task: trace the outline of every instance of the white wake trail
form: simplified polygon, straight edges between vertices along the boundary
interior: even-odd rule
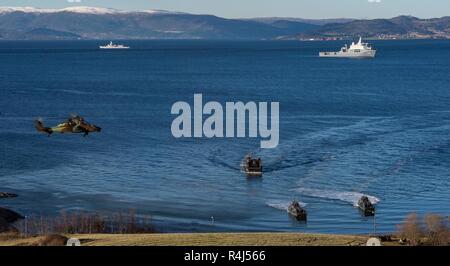
[[[324,190],[305,188],[299,188],[295,190],[297,191],[304,195],[314,197],[327,199],[338,200],[352,204],[353,206],[357,206],[359,199],[363,196],[367,196],[372,203],[376,204],[380,202],[380,199],[374,196],[369,195],[358,192],[349,192],[343,191],[345,192],[329,190]]]

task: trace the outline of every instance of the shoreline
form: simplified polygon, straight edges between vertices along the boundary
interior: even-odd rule
[[[347,37],[330,37],[329,39],[313,38],[285,38],[263,39],[206,39],[186,38],[182,39],[172,38],[152,38],[144,39],[146,38],[130,39],[123,39],[119,38],[113,40],[120,41],[140,41],[190,41],[223,42],[283,42],[287,41],[310,42],[322,42],[345,41],[350,41],[355,39],[349,36]],[[1,39],[0,37],[0,42],[103,42],[110,41],[110,39],[43,39]],[[430,37],[426,38],[379,38],[367,37],[363,40],[380,41],[395,41],[418,40],[450,40],[450,38],[434,38]]]
[[[294,233],[262,233],[196,233],[140,234],[84,234],[64,235],[68,238],[75,238],[79,239],[83,246],[365,246],[370,236],[356,235],[320,234]],[[39,244],[45,237],[16,238],[3,240],[0,234],[0,246],[39,246]],[[399,245],[397,241],[384,241],[382,245]]]

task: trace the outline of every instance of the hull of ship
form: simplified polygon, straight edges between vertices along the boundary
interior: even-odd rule
[[[338,58],[374,58],[376,55],[376,50],[370,50],[372,51],[367,51],[358,53],[350,52],[320,52],[319,56],[321,57]]]
[[[98,47],[101,49],[129,49],[129,47]]]

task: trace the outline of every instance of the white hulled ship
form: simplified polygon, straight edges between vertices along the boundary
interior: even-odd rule
[[[351,46],[349,47],[346,45],[342,47],[340,51],[336,52],[320,52],[319,55],[321,57],[331,57],[352,58],[374,58],[376,54],[376,50],[371,47],[368,43],[364,43],[363,44],[362,39],[361,36],[358,43],[356,43],[352,42]]]
[[[99,46],[100,49],[129,49],[130,47],[119,44],[115,44],[111,41],[108,45],[103,46]]]

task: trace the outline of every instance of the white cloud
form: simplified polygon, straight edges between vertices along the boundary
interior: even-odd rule
[[[368,0],[369,3],[380,3],[383,1],[381,0]]]
[[[81,0],[67,0],[67,2],[72,3],[80,3],[83,1]]]

